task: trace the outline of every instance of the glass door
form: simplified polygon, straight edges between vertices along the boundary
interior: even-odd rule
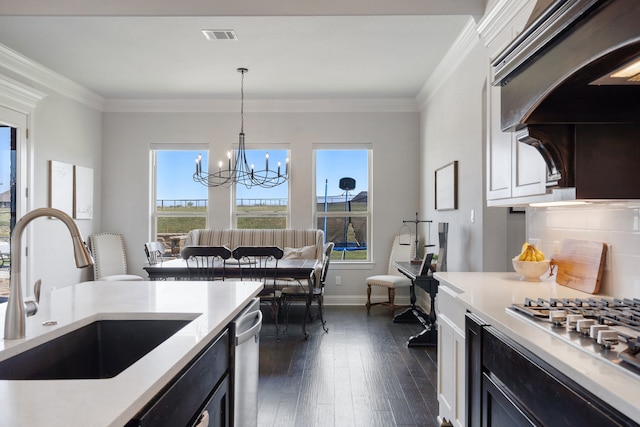
[[[17,218],[26,212],[27,202],[26,194],[27,170],[27,115],[12,109],[0,106],[0,259],[0,297],[8,296],[11,269],[10,264],[11,253],[10,244],[10,237]],[[23,257],[22,276],[28,280],[31,272],[27,257]],[[31,295],[23,286],[24,295]],[[29,238],[28,231],[26,235],[27,242]]]
[[[10,236],[16,220],[16,161],[16,128],[9,126],[0,124],[0,302],[8,295],[10,274]]]

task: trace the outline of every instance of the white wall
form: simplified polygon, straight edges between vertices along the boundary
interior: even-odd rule
[[[312,146],[324,144],[345,144],[366,143],[373,148],[373,176],[371,200],[373,204],[372,240],[373,264],[344,265],[334,262],[331,267],[326,292],[326,303],[363,304],[366,298],[365,277],[386,272],[392,240],[404,220],[414,218],[418,206],[419,184],[419,114],[414,112],[292,113],[245,113],[245,130],[248,148],[257,143],[287,144],[291,151],[291,174],[292,228],[315,228],[312,215],[313,203]],[[146,260],[142,249],[145,242],[150,240],[150,207],[147,197],[150,185],[149,148],[152,143],[210,143],[210,153],[225,152],[237,141],[239,121],[237,113],[104,113],[103,136],[102,231],[118,231],[125,235],[131,273],[144,275],[142,268]],[[226,189],[213,189],[211,205],[221,204],[223,208],[216,208],[217,215],[211,227],[227,228],[230,224],[230,200]],[[335,275],[341,275],[342,286],[335,286]],[[374,298],[380,298],[382,293],[375,293]]]

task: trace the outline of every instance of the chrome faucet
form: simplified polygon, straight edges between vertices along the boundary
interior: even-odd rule
[[[53,217],[59,219],[68,229],[72,238],[76,266],[80,268],[93,264],[93,260],[83,240],[77,225],[72,218],[60,210],[52,208],[39,208],[25,214],[15,225],[11,239],[10,292],[5,316],[4,339],[9,340],[24,338],[25,334],[26,317],[33,315],[37,312],[40,289],[40,281],[36,281],[35,290],[36,301],[23,302],[21,283],[21,243],[23,231],[30,222],[39,217]]]

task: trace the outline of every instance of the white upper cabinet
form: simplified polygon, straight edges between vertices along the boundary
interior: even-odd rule
[[[546,166],[542,157],[535,148],[523,143],[518,142],[514,132],[502,132],[501,125],[500,88],[492,85],[494,79],[493,70],[491,63],[524,28],[536,1],[527,1],[523,5],[521,1],[516,14],[506,22],[500,22],[500,29],[489,36],[485,38],[489,56],[487,77],[487,95],[486,176],[487,190],[486,197],[488,206],[506,206],[518,204],[517,198],[546,194]],[[515,3],[508,2],[508,8]]]

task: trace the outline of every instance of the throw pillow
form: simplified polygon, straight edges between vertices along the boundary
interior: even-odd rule
[[[285,247],[283,251],[284,252],[283,259],[312,259],[316,258],[316,245],[311,245],[309,246],[305,246],[301,248],[293,248]]]
[[[301,253],[299,249],[297,248],[293,248],[285,247],[283,251],[284,252],[283,259],[297,259],[301,258]]]

